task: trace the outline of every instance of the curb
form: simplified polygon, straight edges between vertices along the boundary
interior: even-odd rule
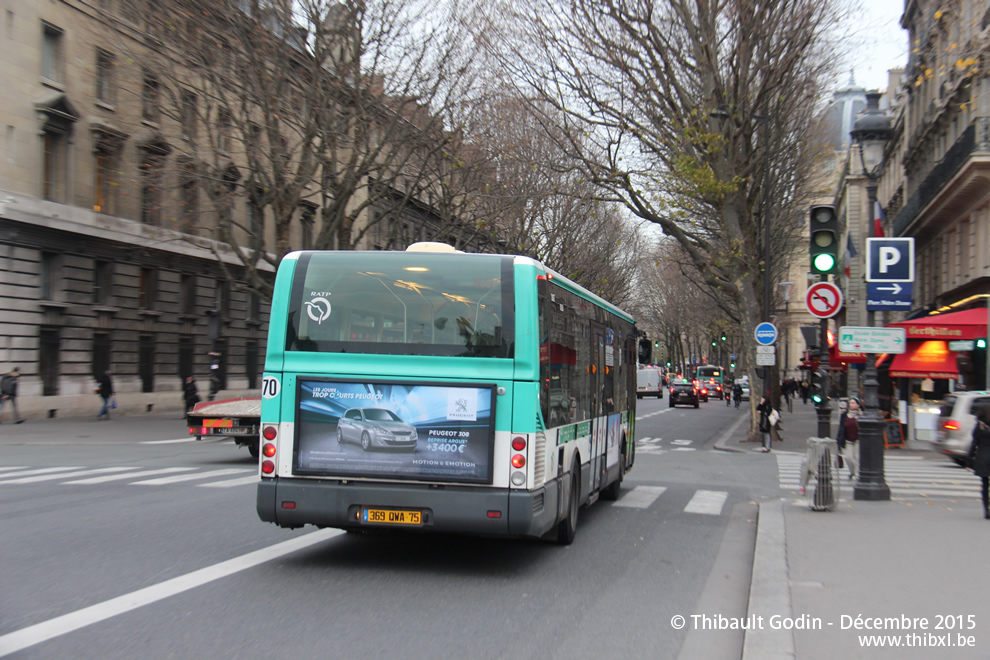
[[[736,431],[741,424],[749,418],[744,414],[715,441],[714,449],[721,451],[743,453],[743,449],[736,447],[730,447],[726,444]]]
[[[743,645],[742,660],[795,660],[795,646],[792,630],[772,630],[767,623],[771,616],[791,617],[791,605],[789,574],[786,553],[786,531],[782,500],[778,499],[759,504],[757,532],[747,615],[747,627]]]

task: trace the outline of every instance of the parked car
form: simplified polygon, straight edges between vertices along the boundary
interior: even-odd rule
[[[640,367],[637,373],[637,398],[641,398],[645,396],[655,396],[658,398],[663,398],[663,379],[658,368],[652,367]]]
[[[942,401],[933,447],[937,451],[944,453],[960,465],[965,465],[972,440],[973,429],[976,423],[976,419],[973,413],[974,406],[990,406],[990,391],[969,391],[948,394]]]
[[[695,408],[699,408],[700,398],[700,393],[694,382],[688,379],[674,379],[671,383],[668,389],[669,403],[670,408],[680,404],[693,405]]]
[[[404,421],[392,411],[385,408],[350,408],[338,420],[336,435],[338,444],[346,442],[358,443],[366,451],[375,448],[396,448],[414,452],[418,441],[416,427]]]

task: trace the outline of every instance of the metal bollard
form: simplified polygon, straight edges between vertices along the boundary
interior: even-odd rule
[[[816,511],[833,511],[839,499],[841,481],[837,464],[838,454],[836,440],[829,438],[809,438],[807,451],[801,466],[801,485],[803,490],[808,498],[809,508]],[[814,481],[809,493],[809,482]]]

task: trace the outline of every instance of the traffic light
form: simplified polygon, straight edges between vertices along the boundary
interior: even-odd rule
[[[811,375],[812,379],[811,386],[811,397],[815,405],[820,405],[826,400],[825,391],[825,381],[826,373],[822,370],[814,370]]]
[[[987,340],[981,338],[976,341],[976,348],[986,348],[987,344]]]
[[[839,223],[835,208],[831,205],[811,205],[810,210],[810,257],[812,273],[826,276],[838,272],[839,243]]]
[[[652,342],[646,337],[642,337],[639,341],[639,353],[638,358],[640,364],[651,364],[651,346]]]

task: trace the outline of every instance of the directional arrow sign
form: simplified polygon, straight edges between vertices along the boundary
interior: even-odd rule
[[[906,352],[906,329],[900,328],[852,327],[844,326],[839,328],[839,350],[845,352],[876,353],[883,353],[898,354]]]
[[[867,283],[867,294],[871,297],[884,297],[911,298],[913,295],[913,283],[899,283],[893,282],[891,283]]]

